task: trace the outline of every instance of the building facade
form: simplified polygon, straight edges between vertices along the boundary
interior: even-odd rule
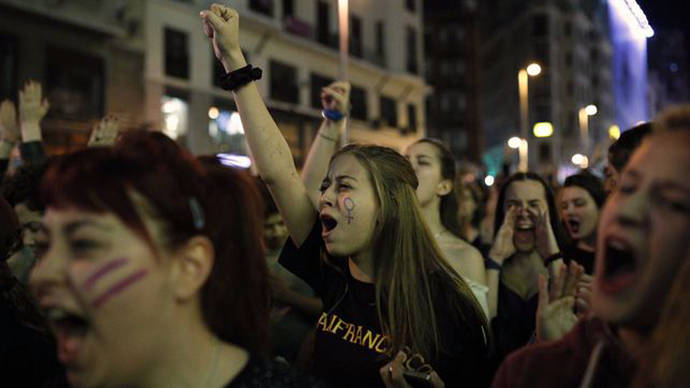
[[[223,152],[244,153],[243,129],[230,94],[218,87],[222,70],[201,27],[199,12],[213,2],[205,0],[129,0],[120,2],[68,0],[0,0],[0,5],[10,13],[0,29],[1,38],[20,48],[14,58],[17,70],[8,70],[16,83],[28,77],[50,83],[46,59],[29,57],[30,46],[42,45],[45,58],[51,58],[44,43],[30,43],[39,38],[21,38],[17,44],[4,36],[30,36],[34,27],[45,32],[45,41],[57,40],[74,49],[74,53],[62,57],[73,58],[86,53],[95,60],[88,72],[99,74],[91,82],[99,87],[82,87],[99,96],[88,97],[99,102],[88,117],[95,119],[107,114],[125,115],[125,121],[132,126],[160,129],[181,142],[196,154]],[[257,86],[289,143],[298,162],[302,162],[321,119],[319,96],[321,88],[337,78],[339,62],[337,0],[238,0],[231,4],[239,10],[242,48],[251,64],[263,68],[264,76]],[[422,5],[421,0],[350,0],[349,5],[350,40],[348,73],[352,86],[350,140],[387,145],[400,149],[423,134],[425,126],[424,98],[428,88],[420,74],[424,72]],[[53,31],[61,28],[74,33],[64,37],[53,36]],[[37,16],[44,18],[33,27],[27,22]],[[80,133],[82,137],[89,131],[90,121]],[[32,65],[40,68],[29,72]]]
[[[521,133],[518,72],[532,63],[540,64],[542,70],[539,75],[528,78],[528,133],[530,169],[543,173],[552,173],[558,168],[570,166],[572,155],[579,153],[594,158],[602,154],[609,127],[615,124],[615,108],[612,86],[612,60],[613,50],[609,33],[607,1],[603,0],[539,0],[526,2],[515,0],[490,0],[479,3],[482,20],[482,79],[481,116],[487,147],[504,147],[508,139]],[[551,136],[538,138],[531,129],[539,122],[550,122],[554,130]],[[597,106],[597,113],[582,120],[581,109],[591,104]]]
[[[479,96],[480,83],[479,32],[479,23],[475,1],[463,1],[440,0],[425,2],[424,26],[425,30],[426,79],[434,91],[427,97],[427,136],[442,139],[450,148],[458,159],[476,162],[480,161],[484,142],[480,117]]]

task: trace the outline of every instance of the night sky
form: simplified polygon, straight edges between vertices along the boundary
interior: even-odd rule
[[[683,29],[686,33],[686,39],[690,38],[690,21],[688,15],[690,8],[690,1],[686,0],[636,0],[645,13],[653,29]]]

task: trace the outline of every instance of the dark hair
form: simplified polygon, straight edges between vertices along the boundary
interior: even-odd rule
[[[270,302],[270,289],[267,276],[268,271],[264,256],[262,228],[263,228],[263,205],[260,194],[251,176],[245,171],[235,168],[203,162],[206,172],[207,192],[206,197],[214,216],[208,218],[208,232],[217,254],[214,270],[204,287],[204,292],[207,296],[202,302],[202,309],[209,312],[207,319],[214,331],[227,333],[226,340],[249,350],[252,354],[263,355],[268,349]]]
[[[252,230],[250,225],[247,232],[235,234],[229,232],[220,237],[217,227],[227,221],[218,219],[236,210],[238,214],[248,209],[247,204],[233,201],[210,202],[219,198],[215,185],[217,178],[211,178],[207,185],[206,171],[196,159],[172,140],[159,132],[130,131],[123,134],[118,143],[112,148],[90,148],[67,155],[50,166],[43,179],[42,190],[47,208],[76,208],[89,212],[99,213],[112,212],[126,225],[142,237],[158,253],[152,237],[147,230],[131,193],[135,192],[146,199],[146,212],[162,221],[165,248],[174,249],[198,234],[206,236],[214,243],[215,257],[213,269],[201,291],[202,316],[209,328],[221,339],[245,347],[251,352],[260,352],[259,340],[254,338],[263,334],[259,328],[268,317],[244,308],[252,303],[260,304],[265,302],[255,296],[265,292],[252,287],[240,288],[230,280],[239,276],[234,270],[237,262],[252,258],[239,250],[253,242],[242,241]],[[227,298],[239,303],[243,309],[228,305]],[[250,324],[254,325],[246,333],[238,330]],[[250,299],[245,305],[238,302],[241,298]],[[228,286],[242,292],[227,292]],[[231,193],[233,186],[222,188]]]
[[[594,175],[586,171],[584,171],[570,176],[566,178],[563,187],[573,187],[571,186],[579,187],[587,191],[594,201],[599,209],[601,208],[606,198],[606,196],[602,181]]]
[[[455,189],[455,180],[456,174],[455,159],[451,151],[444,143],[439,140],[431,138],[422,138],[413,144],[425,143],[433,145],[438,151],[441,164],[441,177],[450,181],[454,188],[448,193],[441,197],[440,210],[440,216],[442,225],[451,232],[457,236],[461,235],[457,217],[458,207],[457,195]]]
[[[44,174],[48,166],[48,161],[35,164],[29,164],[19,167],[13,175],[6,178],[2,185],[2,195],[12,207],[21,203],[25,203],[30,210],[43,212],[45,207],[40,194],[40,184]]]
[[[21,239],[21,226],[15,212],[7,201],[1,198],[0,199],[0,262],[5,262],[9,257],[16,246],[20,245]]]
[[[643,138],[652,132],[652,123],[646,122],[633,127],[621,134],[620,138],[609,146],[608,153],[608,161],[619,173],[627,163],[636,148],[640,145]]]
[[[502,225],[505,217],[504,203],[507,190],[512,183],[518,181],[536,181],[543,187],[548,208],[551,226],[560,248],[564,246],[564,241],[559,223],[559,218],[554,196],[553,192],[545,180],[535,173],[529,172],[520,172],[512,175],[503,183],[500,189],[495,212],[494,231],[494,237]]]

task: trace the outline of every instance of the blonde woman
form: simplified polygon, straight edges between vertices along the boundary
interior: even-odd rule
[[[316,326],[314,373],[336,386],[372,386],[407,387],[413,378],[425,380],[436,387],[486,384],[488,330],[481,310],[466,283],[446,262],[424,222],[416,200],[417,177],[408,161],[396,151],[385,147],[349,145],[332,158],[316,209],[294,165],[289,147],[265,106],[255,84],[245,79],[231,87],[245,127],[248,142],[258,170],[267,184],[284,218],[291,237],[280,258],[280,263],[311,285],[324,302],[324,310]],[[239,16],[235,10],[214,4],[209,11],[203,11],[201,15],[206,33],[212,41],[217,56],[232,80],[248,68],[239,46]]]

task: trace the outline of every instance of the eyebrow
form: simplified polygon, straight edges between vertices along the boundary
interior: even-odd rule
[[[350,179],[354,181],[358,181],[357,179],[351,176],[347,175],[340,175],[336,177],[335,180],[340,181],[346,179]]]
[[[661,190],[665,190],[680,191],[685,193],[688,194],[690,193],[690,188],[679,183],[674,182],[666,180],[658,182],[657,182],[653,184],[653,188],[654,187]]]
[[[110,231],[113,229],[108,226],[94,221],[86,220],[79,220],[77,221],[69,222],[64,228],[65,233],[70,234],[74,233],[77,230],[83,227],[94,227],[100,229],[104,231]]]

